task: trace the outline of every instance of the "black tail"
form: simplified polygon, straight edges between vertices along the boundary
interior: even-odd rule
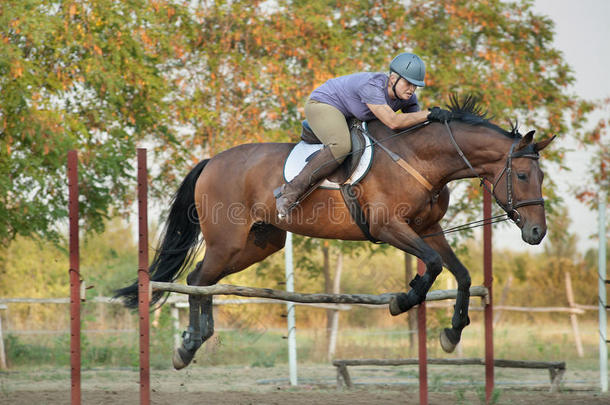
[[[209,160],[207,159],[200,162],[185,178],[174,196],[169,214],[161,237],[162,241],[159,245],[149,271],[151,281],[173,282],[191,265],[201,243],[199,236],[200,232],[200,227],[194,199],[195,184],[205,166]],[[138,281],[124,288],[116,290],[115,298],[122,298],[125,306],[135,309],[138,305]],[[165,293],[156,290],[151,300],[151,305],[157,302]]]

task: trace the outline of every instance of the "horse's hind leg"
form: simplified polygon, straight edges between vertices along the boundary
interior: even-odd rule
[[[221,249],[208,245],[203,262],[199,262],[194,271],[187,276],[187,284],[199,286],[214,284],[227,275],[240,271],[276,252],[284,246],[286,232],[267,224],[255,224],[247,234],[245,244],[241,249],[227,249],[228,244],[221,243],[215,246],[224,246]],[[173,360],[174,368],[179,369],[184,368],[190,363],[199,347],[212,336],[214,331],[213,308],[213,296],[189,296],[189,325],[183,336],[182,345],[175,350]]]
[[[189,295],[189,325],[182,335],[183,339],[181,346],[175,349],[173,357],[173,364],[175,369],[181,369],[185,367],[190,363],[199,347],[213,334],[212,296],[201,296]],[[196,267],[187,277],[187,284],[192,285],[192,279],[198,275],[201,271],[204,261],[197,263]]]

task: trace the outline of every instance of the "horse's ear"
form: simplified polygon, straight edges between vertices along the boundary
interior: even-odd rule
[[[520,141],[516,149],[516,150],[520,150],[526,147],[530,144],[531,144],[533,140],[533,136],[535,132],[535,130],[531,130],[533,131],[528,132]]]
[[[554,135],[551,137],[541,141],[534,144],[534,149],[537,153],[538,152],[542,150],[548,146],[556,137],[556,135]]]

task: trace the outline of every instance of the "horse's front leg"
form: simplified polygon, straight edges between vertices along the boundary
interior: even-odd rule
[[[445,265],[455,277],[458,283],[458,288],[456,302],[452,319],[452,328],[446,328],[441,332],[440,339],[441,346],[443,350],[449,353],[453,352],[460,340],[462,331],[470,322],[468,315],[471,280],[469,273],[465,266],[459,260],[443,234],[438,234],[426,240],[441,256]],[[424,234],[435,234],[442,231],[441,227],[436,223],[434,226],[426,230]]]
[[[426,264],[426,271],[421,277],[418,273],[410,283],[411,289],[408,293],[400,293],[391,300],[389,307],[391,314],[395,316],[405,312],[424,301],[427,293],[437,277],[442,270],[442,260],[440,255],[430,246],[407,224],[400,218],[395,218],[377,229],[375,237],[389,243],[394,246],[421,259]]]

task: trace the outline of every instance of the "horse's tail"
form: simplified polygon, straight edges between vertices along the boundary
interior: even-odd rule
[[[162,242],[158,246],[152,263],[149,269],[150,281],[174,282],[192,263],[202,242],[199,237],[200,231],[200,226],[195,205],[195,185],[202,171],[210,159],[206,159],[197,164],[185,178],[173,197],[172,203],[161,238]],[[130,285],[115,291],[115,298],[122,298],[125,306],[135,309],[138,305],[138,285],[137,281]],[[160,291],[154,291],[151,301],[151,305],[157,302],[165,293]]]

